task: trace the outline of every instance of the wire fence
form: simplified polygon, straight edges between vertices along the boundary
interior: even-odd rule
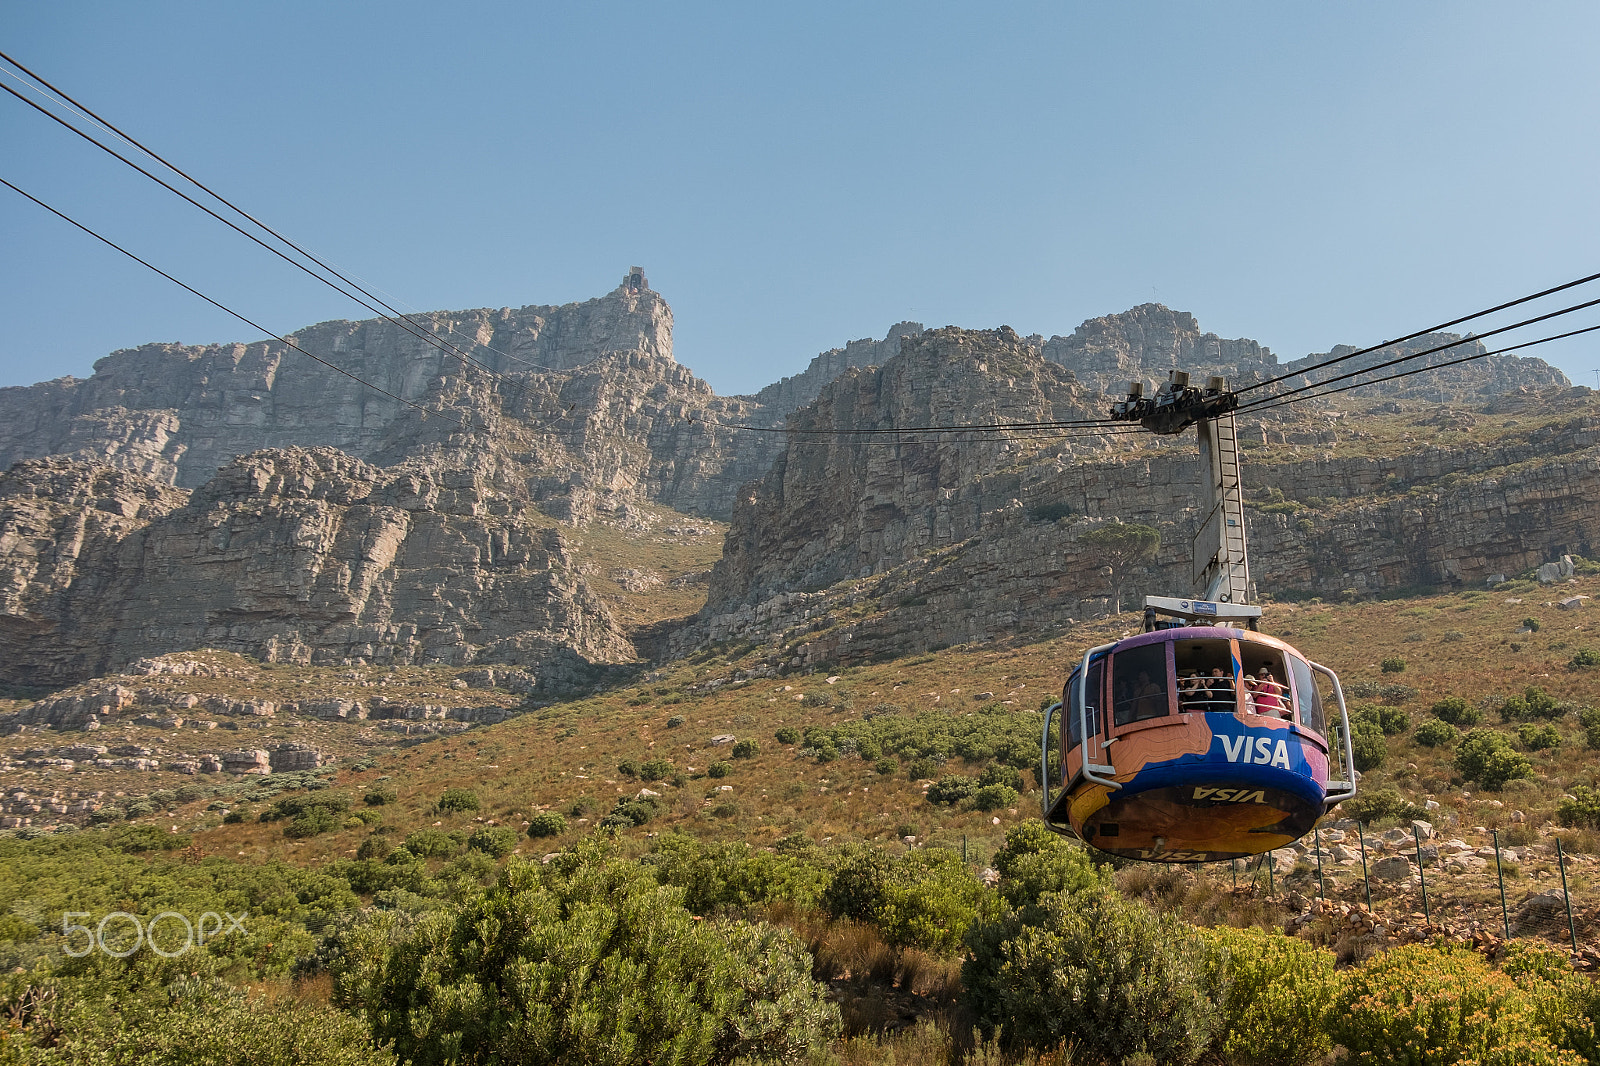
[[[1326,940],[1353,948],[1448,938],[1495,951],[1511,940],[1537,938],[1569,951],[1582,970],[1600,969],[1600,953],[1589,947],[1600,933],[1600,916],[1592,858],[1572,855],[1559,836],[1528,844],[1508,845],[1499,829],[1468,830],[1447,838],[1426,821],[1380,831],[1350,819],[1319,829],[1292,847],[1227,864],[1234,888],[1285,902],[1300,913],[1288,920],[1291,931],[1315,926]]]

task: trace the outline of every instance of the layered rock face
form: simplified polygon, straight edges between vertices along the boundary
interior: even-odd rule
[[[846,373],[792,421],[788,450],[765,479],[741,493],[698,631],[706,638],[768,641],[775,664],[789,667],[936,647],[1051,626],[1109,608],[1105,559],[1080,545],[1081,534],[1109,520],[1138,521],[1160,529],[1163,547],[1128,591],[1179,594],[1189,591],[1190,546],[1201,519],[1200,472],[1192,436],[1142,439],[1159,450],[1122,460],[1106,455],[1119,441],[1099,437],[1087,462],[1080,442],[1029,442],[1016,432],[979,444],[940,440],[873,448],[856,432],[885,426],[1099,416],[1099,400],[1015,333],[949,330],[925,333],[879,371]],[[1500,446],[1431,447],[1389,457],[1334,455],[1337,442],[1353,434],[1334,420],[1288,427],[1327,451],[1266,466],[1246,459],[1246,486],[1269,486],[1293,500],[1317,500],[1300,514],[1247,511],[1254,574],[1265,591],[1329,594],[1455,581],[1480,583],[1492,572],[1518,572],[1567,552],[1591,554],[1600,546],[1600,414],[1586,390],[1572,390],[1566,420]],[[819,445],[804,432],[819,428],[846,433]],[[1242,436],[1286,433],[1246,421]],[[1443,373],[1446,389],[1471,388],[1473,383]],[[1526,370],[1533,381],[1545,373],[1540,363]]]
[[[320,364],[275,340],[261,343],[194,346],[152,344],[117,352],[99,361],[88,380],[66,378],[29,387],[0,389],[0,470],[21,459],[56,455],[101,462],[181,487],[196,487],[240,454],[273,447],[332,446],[366,459],[410,408]],[[431,330],[495,372],[517,373],[571,370],[616,351],[636,351],[665,363],[672,363],[671,310],[658,294],[626,282],[604,298],[564,306],[435,313],[411,316],[419,330]],[[289,337],[295,344],[408,401],[423,402],[441,375],[470,372],[459,357],[422,340],[400,326],[382,319],[362,322],[333,321],[312,326]]]
[[[421,462],[382,470],[331,449],[296,449],[243,456],[179,506],[148,480],[141,487],[149,505],[126,525],[109,524],[77,537],[6,537],[0,567],[12,576],[0,638],[0,679],[46,685],[109,672],[136,658],[182,648],[213,647],[250,654],[267,661],[503,662],[527,665],[554,679],[579,674],[586,663],[631,660],[632,648],[576,570],[558,529],[503,483],[507,471],[488,458],[472,469],[436,470]],[[82,485],[77,506],[95,512],[134,495],[128,476],[55,460],[20,464],[3,478],[0,529],[39,530],[73,521],[50,495],[51,482]],[[76,549],[72,575],[38,564],[59,543]]]

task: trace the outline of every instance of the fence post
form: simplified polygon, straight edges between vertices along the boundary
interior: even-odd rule
[[[1314,847],[1317,857],[1318,885],[1318,898],[1325,898],[1325,879],[1323,871],[1322,852],[1320,845],[1320,826],[1315,830],[1314,839]]]
[[[965,833],[962,834],[962,861],[964,865],[968,863],[967,837]]]
[[[1414,822],[1413,831],[1415,850],[1417,860],[1425,922],[1431,921],[1427,896],[1425,870],[1423,860],[1420,850],[1420,834]]]
[[[1573,916],[1561,842],[1559,836],[1556,839],[1556,847],[1566,909],[1570,942],[1575,956],[1578,952]]]
[[[1500,858],[1501,850],[1499,844],[1497,829],[1492,829],[1491,832],[1493,840],[1502,914],[1504,936],[1507,941],[1511,940],[1504,884],[1503,871]]]
[[[1358,820],[1357,825],[1358,835],[1361,851],[1366,904],[1370,911],[1371,901],[1370,876],[1368,870],[1367,852],[1364,837],[1364,825]]]

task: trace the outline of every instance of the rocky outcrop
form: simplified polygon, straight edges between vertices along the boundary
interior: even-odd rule
[[[558,528],[500,485],[492,462],[472,470],[436,470],[421,462],[380,469],[330,449],[258,453],[238,459],[179,506],[122,535],[84,542],[80,556],[93,558],[71,581],[23,582],[13,590],[0,640],[0,677],[13,683],[58,684],[109,672],[137,659],[200,646],[242,652],[268,661],[503,662],[527,666],[552,683],[577,680],[591,663],[627,661],[634,653],[607,610],[576,571]],[[15,539],[0,563],[11,574],[39,573],[39,543]],[[57,462],[21,465],[0,478],[0,485],[58,474]],[[22,491],[0,492],[12,499],[38,498]]]
[[[1129,593],[1188,591],[1190,546],[1201,519],[1199,466],[1190,436],[1165,442],[1133,459],[1108,456],[1104,439],[1090,458],[1076,453],[1082,442],[1027,442],[1024,434],[1005,434],[975,445],[942,439],[873,447],[851,434],[815,446],[806,429],[860,430],[993,410],[999,421],[1070,417],[1091,398],[1015,333],[948,330],[926,333],[879,371],[847,373],[792,422],[788,451],[766,478],[742,491],[696,635],[767,643],[776,667],[797,668],[1050,629],[1066,620],[1111,609],[1104,557],[1081,546],[1081,534],[1108,521],[1138,521],[1162,531],[1161,551],[1129,584]],[[1253,570],[1264,591],[1329,595],[1456,581],[1482,583],[1491,573],[1521,572],[1565,553],[1594,554],[1600,546],[1600,406],[1586,389],[1539,401],[1541,416],[1564,410],[1567,417],[1491,446],[1420,447],[1392,457],[1335,454],[1353,432],[1334,421],[1296,427],[1321,445],[1310,455],[1245,465],[1246,485],[1273,488],[1280,503],[1247,509]]]
[[[411,409],[274,341],[213,345],[149,344],[101,358],[89,380],[66,378],[33,386],[0,389],[0,470],[22,459],[54,455],[99,462],[180,487],[197,487],[236,456],[266,448],[333,446],[364,459],[383,444],[394,422],[412,417]],[[520,375],[572,370],[616,351],[634,351],[669,364],[672,360],[671,310],[658,294],[626,281],[606,297],[564,306],[434,313],[410,316],[418,331],[431,330],[494,372]],[[463,360],[392,322],[379,319],[359,322],[333,321],[302,329],[288,340],[405,400],[423,402],[442,375],[464,373]]]
[[[1068,369],[1101,394],[1121,394],[1130,380],[1165,380],[1172,369],[1186,370],[1196,379],[1219,373],[1236,381],[1277,370],[1277,357],[1257,342],[1246,339],[1227,340],[1208,332],[1202,334],[1194,315],[1149,302],[1122,313],[1087,320],[1068,337],[1054,336],[1042,345],[1042,357]]]
[[[843,347],[827,350],[813,358],[805,371],[767,386],[751,397],[760,407],[759,417],[767,424],[778,424],[783,417],[808,405],[820,395],[823,388],[847,370],[883,365],[898,354],[905,339],[918,337],[924,330],[922,323],[903,321],[891,326],[882,340],[865,339],[853,340]]]

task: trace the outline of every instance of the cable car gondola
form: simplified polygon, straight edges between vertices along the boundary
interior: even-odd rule
[[[1281,848],[1307,833],[1327,808],[1355,794],[1348,716],[1337,676],[1287,643],[1256,631],[1262,608],[1251,604],[1233,408],[1238,401],[1218,377],[1205,390],[1189,387],[1187,375],[1176,371],[1154,399],[1146,399],[1137,383],[1112,415],[1165,434],[1197,426],[1203,467],[1209,470],[1213,506],[1195,541],[1195,579],[1201,598],[1146,597],[1144,633],[1087,650],[1064,686],[1062,699],[1046,711],[1041,757],[1044,817],[1047,827],[1119,856],[1157,862],[1201,862],[1234,859]],[[1061,752],[1059,775],[1052,775],[1049,756],[1052,738]]]

